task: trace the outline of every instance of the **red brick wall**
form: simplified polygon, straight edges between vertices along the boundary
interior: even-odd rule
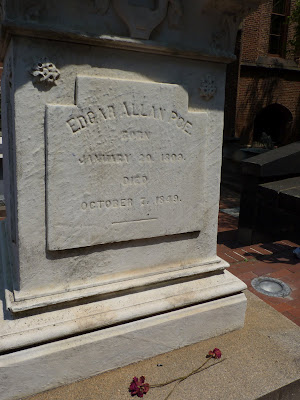
[[[239,83],[239,97],[237,106],[236,123],[236,135],[241,138],[242,143],[246,144],[250,144],[252,140],[254,121],[256,116],[262,109],[268,105],[276,103],[280,104],[288,109],[291,113],[293,117],[293,121],[290,132],[288,132],[283,144],[296,140],[300,140],[300,71],[296,71],[250,67],[242,67]]]
[[[269,40],[270,27],[273,4],[273,0],[269,0],[252,13],[244,20],[243,25],[241,60],[243,62],[255,62],[259,56],[268,56]],[[285,58],[293,60],[294,56],[291,51],[291,47],[288,42],[292,39],[294,33],[294,29],[292,25],[287,25],[287,50]],[[296,2],[296,0],[291,0],[291,10]]]
[[[272,0],[260,6],[257,10],[252,13],[244,20],[243,25],[242,41],[241,52],[241,62],[256,62],[257,58],[262,55],[266,55],[265,46],[266,37],[268,38],[269,33],[270,23],[272,4]]]
[[[277,103],[282,105],[288,109],[292,114],[293,118],[293,123],[290,131],[286,133],[285,142],[287,143],[294,140],[300,140],[300,68],[294,60],[296,56],[290,51],[290,45],[287,46],[287,52],[284,59],[276,59],[280,62],[284,64],[284,68],[275,68],[270,66],[275,59],[274,57],[268,55],[270,25],[273,0],[269,0],[246,18],[243,23],[241,43],[240,60],[240,69],[232,67],[228,68],[228,82],[234,86],[233,81],[238,82],[238,86],[236,100],[236,104],[233,108],[236,112],[235,117],[228,109],[232,109],[231,100],[232,92],[227,97],[225,111],[225,121],[224,136],[230,136],[234,132],[235,136],[240,137],[243,144],[251,144],[253,135],[253,126],[256,115],[265,107],[271,104]],[[288,26],[288,41],[293,37],[293,27]],[[236,71],[236,77],[232,77],[232,70],[240,71],[240,77]],[[296,0],[291,0],[291,6],[292,8]]]

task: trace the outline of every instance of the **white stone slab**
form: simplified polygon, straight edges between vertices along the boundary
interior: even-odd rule
[[[102,292],[103,296],[94,297],[92,302],[71,303],[69,307],[59,306],[57,302],[65,300],[65,303],[78,299],[78,293],[69,293],[69,298],[62,299],[55,296],[48,296],[39,299],[39,304],[33,299],[22,302],[18,301],[12,302],[13,296],[8,287],[8,276],[4,280],[5,268],[9,261],[5,246],[0,247],[0,272],[2,267],[3,273],[0,277],[0,333],[0,353],[15,349],[22,348],[71,336],[97,329],[105,329],[112,325],[123,324],[133,320],[179,309],[214,300],[222,297],[233,296],[246,288],[245,284],[226,270],[217,272],[212,270],[220,267],[225,268],[226,262],[206,266],[207,269],[199,269],[195,278],[188,277],[179,279],[180,275],[175,275],[171,272],[163,277],[159,285],[151,285],[151,277],[140,279],[136,287],[132,289],[132,285],[124,286],[124,281],[113,287],[110,285]],[[3,227],[0,222],[0,238],[3,239]],[[30,312],[20,317],[15,312],[23,312]],[[13,319],[9,311],[14,311]],[[4,240],[0,240],[1,246]],[[53,306],[49,310],[47,306]]]
[[[98,374],[116,368],[194,343],[238,329],[243,326],[246,307],[246,299],[244,293],[233,296],[190,307],[137,321],[113,327],[67,339],[0,356],[0,400],[13,400]]]
[[[202,112],[188,113],[188,95],[184,89],[176,85],[138,82],[134,81],[80,76],[77,80],[77,106],[47,105],[47,244],[49,250],[61,250],[115,242],[201,231],[202,205],[202,196],[205,155],[203,149],[208,115]]]
[[[2,97],[13,96],[13,106],[17,111],[10,122],[13,135],[6,134],[5,146],[7,155],[8,138],[16,137],[11,146],[11,164],[14,165],[14,154],[16,154],[18,167],[10,176],[6,176],[6,182],[11,182],[11,189],[5,193],[11,200],[8,204],[8,235],[13,261],[13,292],[18,310],[22,308],[20,302],[37,299],[33,306],[45,304],[44,300],[59,302],[87,296],[87,292],[96,295],[107,289],[108,285],[124,282],[128,286],[140,285],[140,278],[147,280],[150,275],[152,281],[161,282],[163,276],[173,272],[181,277],[201,272],[206,273],[208,263],[220,270],[220,261],[216,256],[216,241],[221,155],[221,141],[223,122],[224,79],[225,67],[217,63],[202,63],[192,60],[183,61],[177,58],[115,50],[111,49],[72,44],[62,47],[58,41],[15,38],[11,46],[11,61],[14,92],[7,83]],[[207,130],[203,134],[200,157],[204,157],[205,168],[196,180],[201,188],[195,202],[196,208],[201,203],[199,218],[199,231],[124,242],[102,244],[63,251],[49,251],[47,247],[47,191],[47,180],[45,162],[47,158],[46,136],[47,121],[45,120],[47,105],[54,105],[61,109],[70,108],[74,110],[98,104],[99,91],[94,83],[104,78],[126,82],[138,82],[148,88],[163,86],[173,87],[175,83],[188,93],[189,105],[181,108],[187,110],[190,117],[208,115]],[[46,54],[61,73],[56,85],[51,86],[34,83],[28,71],[37,63],[41,54]],[[208,101],[199,96],[199,85],[208,74],[215,77],[216,95]],[[92,96],[80,81],[88,74],[93,83]],[[5,68],[3,82],[9,82],[9,69]],[[79,214],[70,208],[71,219]],[[10,196],[9,192],[16,193],[17,197]],[[61,169],[60,176],[66,173]],[[190,213],[187,209],[184,218]]]

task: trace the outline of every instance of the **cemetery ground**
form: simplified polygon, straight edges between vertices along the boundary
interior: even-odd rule
[[[230,264],[229,271],[246,283],[250,291],[284,315],[295,323],[300,327],[300,259],[296,258],[292,251],[300,245],[300,243],[294,243],[282,237],[282,240],[270,243],[260,243],[248,246],[244,246],[237,242],[238,218],[220,210],[236,210],[239,206],[239,197],[237,193],[226,188],[222,188],[220,204],[218,241],[218,255]],[[292,290],[290,296],[283,298],[271,297],[261,294],[251,287],[251,280],[261,276],[267,276],[281,280],[287,284]]]
[[[218,255],[230,263],[230,271],[245,282],[249,288],[246,292],[248,300],[245,328],[161,355],[78,382],[39,394],[25,400],[123,400],[131,398],[128,388],[133,376],[144,376],[150,385],[167,381],[188,374],[202,364],[209,350],[218,347],[222,352],[221,364],[218,360],[211,361],[208,369],[190,377],[178,385],[169,400],[250,400],[254,399],[269,400],[298,400],[300,389],[299,370],[300,366],[299,357],[300,295],[300,260],[294,257],[293,250],[300,245],[284,239],[273,243],[261,243],[249,246],[243,246],[237,242],[237,235],[239,196],[230,190],[222,188],[219,219]],[[283,298],[269,297],[258,293],[251,286],[252,279],[263,275],[280,279],[289,285],[292,290],[290,296]],[[151,388],[144,397],[149,400],[164,400],[173,387],[173,383],[163,388]]]

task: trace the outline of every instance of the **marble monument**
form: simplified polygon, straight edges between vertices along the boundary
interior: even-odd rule
[[[1,4],[1,47],[4,69],[2,84],[2,110],[7,218],[1,224],[0,400],[15,399],[90,376],[243,327],[246,307],[245,285],[226,270],[228,264],[216,255],[216,250],[226,64],[232,61],[235,36],[241,19],[261,1],[221,0],[63,0],[59,1],[3,0]]]

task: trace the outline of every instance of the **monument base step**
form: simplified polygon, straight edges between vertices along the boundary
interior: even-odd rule
[[[300,398],[299,360],[300,354],[300,327],[282,315],[250,292],[245,292],[248,302],[245,325],[243,329],[210,339],[118,369],[42,393],[33,396],[25,400],[127,400],[131,397],[127,390],[132,377],[144,375],[149,384],[161,383],[188,374],[201,365],[205,360],[205,354],[216,347],[222,350],[221,363],[211,361],[211,365],[217,364],[179,383],[169,400],[180,400],[187,399],[200,400],[295,400]],[[166,398],[174,384],[161,388],[151,388],[146,396],[146,400],[158,400]],[[45,365],[44,371],[52,376],[53,371]],[[136,343],[137,351],[144,346],[140,343]],[[171,332],[167,332],[165,341]],[[81,365],[74,365],[77,370]]]
[[[0,355],[0,400],[13,400],[82,379],[163,353],[238,329],[243,326],[246,307],[246,298],[242,293],[189,307],[179,310],[104,329],[90,333],[6,354]]]
[[[20,315],[13,312],[10,300],[13,294],[9,287],[9,279],[5,279],[9,258],[4,245],[5,241],[1,241],[1,260],[3,273],[0,282],[0,307],[0,354],[36,346],[95,331],[105,332],[112,327],[123,326],[135,321],[148,321],[150,317],[164,318],[168,319],[172,312],[178,312],[182,321],[193,306],[200,307],[197,319],[202,319],[202,307],[205,307],[215,300],[220,299],[218,303],[222,308],[222,300],[227,306],[227,298],[232,299],[246,288],[245,284],[226,270],[228,264],[219,258],[213,263],[196,267],[195,275],[184,276],[185,270],[175,280],[172,275],[164,281],[146,284],[147,280],[143,281],[143,285],[125,290],[114,290],[95,300],[90,299],[82,303],[74,302],[67,302],[36,309],[28,310]],[[244,310],[239,317],[238,326],[242,326],[244,317]],[[228,330],[235,329],[236,324],[229,319]],[[188,338],[186,343],[183,339],[182,345],[192,343]],[[227,326],[224,320],[225,331]],[[181,343],[175,346],[180,347]]]

